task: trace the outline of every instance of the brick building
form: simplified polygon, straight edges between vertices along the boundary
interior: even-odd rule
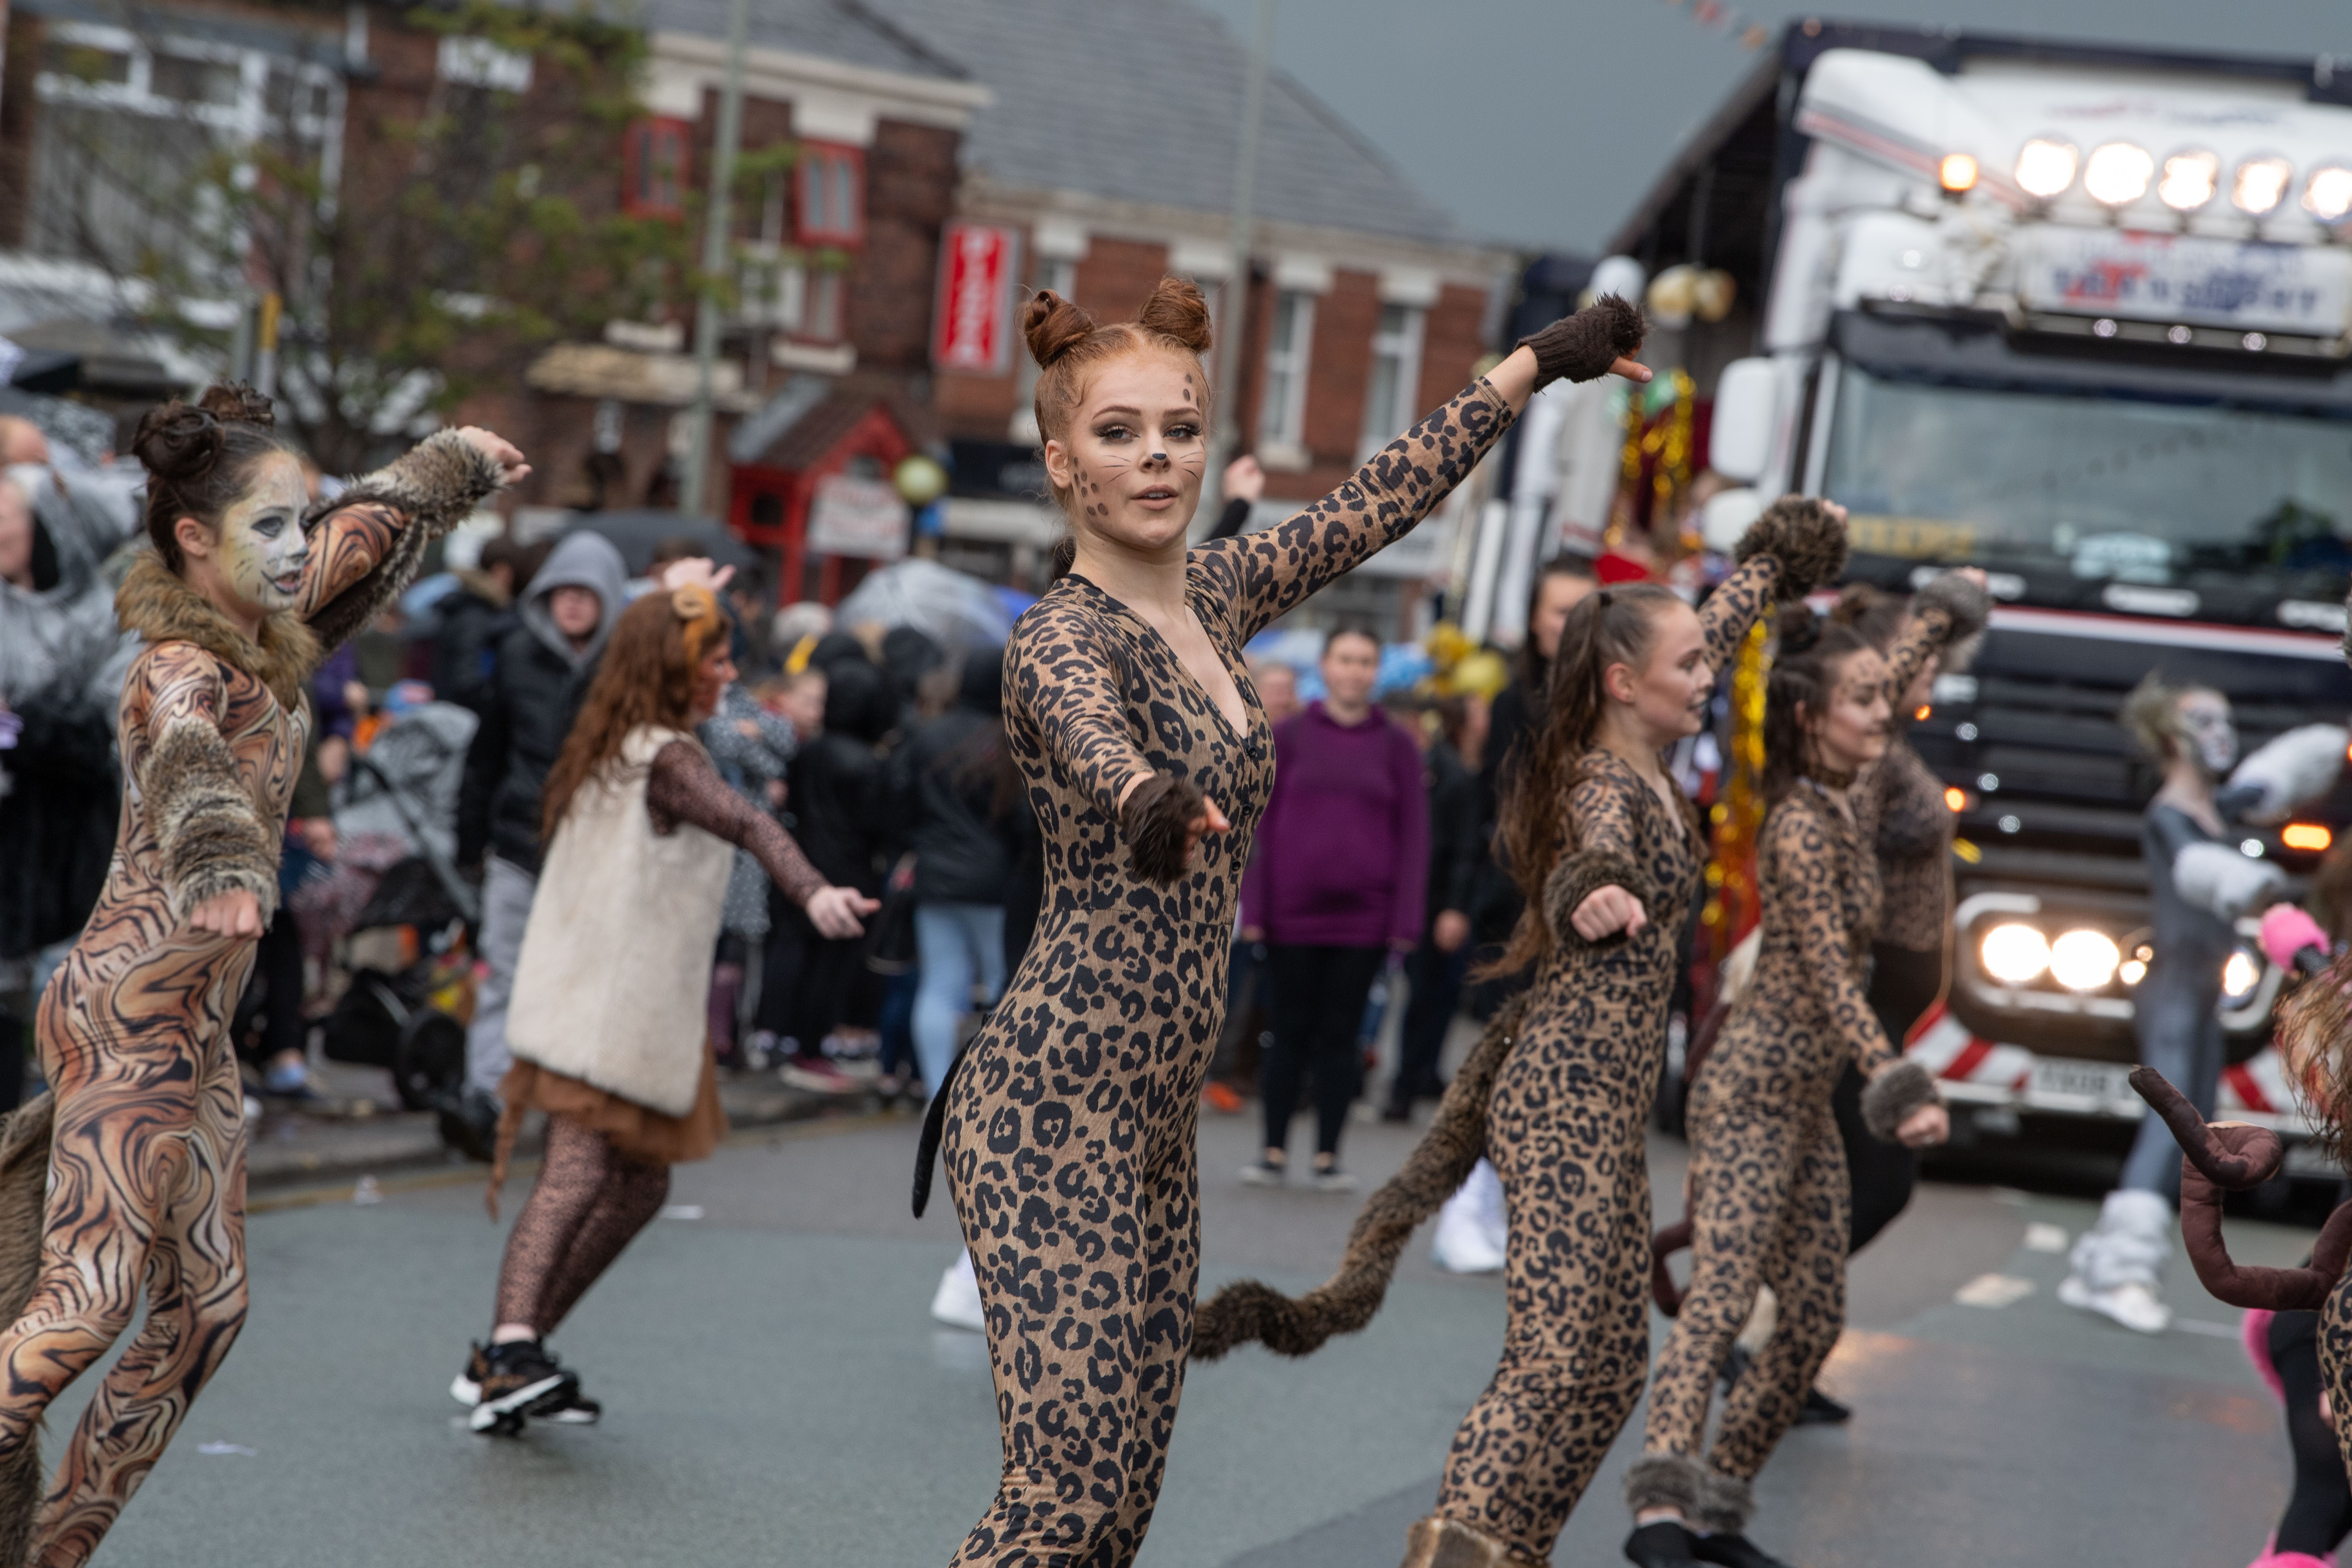
[[[1220,318],[1234,289],[1229,226],[1246,60],[1243,47],[1213,16],[1185,0],[868,0],[875,11],[994,91],[965,132],[958,219],[1003,235],[1019,261],[1002,300],[1007,320],[1027,289],[1053,288],[1105,319],[1129,316],[1163,273],[1188,274],[1202,285]],[[1509,258],[1470,240],[1326,107],[1277,71],[1268,82],[1256,185],[1239,433],[1272,474],[1260,519],[1269,521],[1338,485],[1367,454],[1463,386],[1491,342]],[[941,558],[988,575],[1030,581],[1060,523],[1035,504],[1043,482],[1029,399],[1034,374],[1017,344],[986,371],[940,370],[936,412],[956,458]],[[1425,529],[1318,601],[1314,615],[1395,613],[1400,583],[1451,572],[1454,541],[1442,522]]]
[[[940,233],[952,212],[961,131],[991,94],[957,66],[873,12],[841,0],[757,0],[746,55],[742,152],[772,167],[757,197],[735,207],[740,304],[724,323],[716,385],[720,414],[708,506],[782,559],[784,597],[842,592],[862,565],[814,557],[804,546],[814,496],[831,475],[874,481],[908,451],[933,440],[928,347]],[[530,59],[413,26],[408,5],[236,4],[232,0],[13,0],[0,98],[0,334],[35,340],[97,323],[169,360],[183,382],[203,369],[135,325],[137,301],[117,282],[142,245],[170,244],[172,215],[135,201],[131,169],[163,184],[193,157],[265,135],[299,139],[340,178],[390,178],[383,126],[413,122],[470,90],[540,91]],[[517,501],[534,510],[668,504],[695,386],[690,315],[608,323],[600,340],[552,345],[460,411],[508,432],[532,456],[537,472]],[[693,197],[707,188],[725,59],[726,0],[641,0],[627,14],[647,35],[644,110],[613,151],[609,190],[570,192],[584,208],[687,222]]]

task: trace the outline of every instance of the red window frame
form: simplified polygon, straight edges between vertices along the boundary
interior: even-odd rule
[[[797,240],[803,246],[861,247],[866,228],[866,200],[863,150],[853,146],[803,141],[795,169],[795,222]]]
[[[625,134],[622,208],[630,216],[682,218],[690,181],[691,124],[685,120],[647,115],[631,122]],[[655,167],[667,161],[672,172],[668,189],[647,189],[649,180],[656,177]]]

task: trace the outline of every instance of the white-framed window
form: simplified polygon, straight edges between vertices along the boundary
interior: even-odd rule
[[[1034,416],[1034,395],[1039,371],[1024,340],[1017,340],[1013,349],[1016,371],[1014,405],[1010,426],[1011,439],[1022,442],[1038,442],[1042,437]],[[1050,290],[1067,300],[1075,291],[1076,261],[1067,258],[1037,255],[1032,252],[1028,296],[1024,295],[1014,311],[1015,332],[1025,320],[1026,300],[1037,290]]]
[[[1360,460],[1371,455],[1405,430],[1414,416],[1421,363],[1424,314],[1420,309],[1404,304],[1384,303],[1372,342],[1359,451]]]
[[[740,264],[739,320],[745,325],[798,335],[803,331],[807,316],[808,274],[797,254],[763,243],[745,247]]]
[[[1300,290],[1283,290],[1276,300],[1267,340],[1265,388],[1258,424],[1258,444],[1275,456],[1303,453],[1303,420],[1309,372],[1315,296]]]
[[[839,270],[826,268],[814,270],[808,279],[805,319],[802,335],[813,341],[826,343],[838,342],[845,334],[846,275]]]
[[[343,89],[338,74],[324,66],[217,41],[154,35],[95,24],[56,22],[48,27],[34,84],[41,106],[26,245],[36,253],[89,262],[121,273],[133,271],[146,254],[168,253],[219,217],[191,203],[209,159],[269,141],[285,153],[316,160],[330,191],[336,180]]]

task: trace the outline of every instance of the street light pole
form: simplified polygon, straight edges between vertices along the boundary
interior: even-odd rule
[[[1255,184],[1265,82],[1274,33],[1277,0],[1261,0],[1245,78],[1233,210],[1230,221],[1231,261],[1216,354],[1215,387],[1216,421],[1210,459],[1210,477],[1221,492],[1223,467],[1242,443],[1237,416],[1243,382],[1241,368],[1245,350]],[[1213,517],[1215,512],[1203,509],[1202,521]]]
[[[714,372],[719,332],[719,286],[729,258],[732,183],[741,132],[744,67],[750,0],[730,0],[727,65],[714,148],[702,262],[703,278],[696,316],[697,392],[689,415],[689,443],[681,486],[681,510],[689,514],[700,514],[706,500],[713,423]]]

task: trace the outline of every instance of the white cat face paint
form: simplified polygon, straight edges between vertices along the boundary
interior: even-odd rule
[[[299,595],[309,547],[300,520],[309,497],[298,459],[288,454],[274,454],[259,460],[251,470],[244,494],[223,516],[218,535],[222,574],[239,597],[268,613],[291,607]]]

